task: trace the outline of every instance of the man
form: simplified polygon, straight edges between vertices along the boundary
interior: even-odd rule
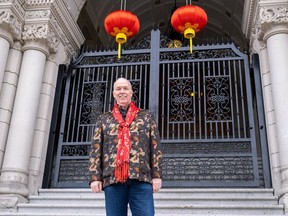
[[[131,100],[133,94],[131,84],[126,78],[120,78],[114,82],[113,91],[113,95],[116,101],[112,112],[108,112],[103,114],[98,118],[92,142],[90,156],[90,186],[93,192],[100,192],[104,188],[105,196],[106,216],[127,216],[128,202],[133,216],[150,216],[154,215],[154,207],[153,192],[158,192],[162,185],[162,149],[156,123],[151,113],[146,110],[140,110]]]

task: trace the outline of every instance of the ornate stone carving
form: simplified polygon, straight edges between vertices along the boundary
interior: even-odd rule
[[[268,37],[274,34],[281,33],[286,32],[284,33],[288,33],[288,27],[287,29],[288,19],[288,12],[287,5],[277,6],[279,7],[272,6],[266,7],[262,5],[259,9],[259,13],[257,17],[256,29],[257,28],[259,28],[258,33],[258,39],[261,40],[266,41]]]
[[[48,36],[48,25],[46,24],[42,24],[36,25],[38,24],[34,24],[30,25],[25,25],[24,28],[22,35],[22,39],[25,40],[43,39],[46,39]]]
[[[7,3],[11,1],[12,0],[0,0],[0,3]]]
[[[51,17],[51,23],[53,26],[65,48],[66,56],[67,54],[67,62],[69,62],[71,57],[75,57],[76,53],[84,41],[85,39],[80,30],[77,24],[74,19],[66,19],[71,16],[65,5],[63,1],[55,1],[52,6],[52,10],[54,21]],[[60,31],[57,30],[59,29]]]
[[[49,6],[55,2],[55,0],[36,0],[38,1],[32,0],[26,0],[24,3],[24,4],[26,7],[37,6],[44,6],[48,5]]]
[[[58,46],[60,42],[54,31],[51,28],[50,29],[48,24],[34,24],[30,25],[25,25],[24,28],[22,36],[22,39],[27,42],[35,41],[42,42],[42,45],[47,46],[48,49],[50,54],[52,53],[56,53],[58,50]]]
[[[21,33],[22,25],[20,21],[11,10],[7,9],[3,10],[0,10],[0,27],[7,31],[8,32],[10,32],[12,37],[17,40],[19,40],[21,37]],[[11,38],[10,40],[12,40]]]
[[[38,19],[49,18],[51,13],[51,11],[49,10],[39,10],[35,11],[27,11],[25,15],[25,18],[30,19]]]
[[[259,3],[258,7],[255,7],[254,16],[253,20],[255,21],[249,25],[251,25],[250,42],[250,48],[251,54],[266,48],[266,41],[271,35],[279,33],[284,33],[282,32],[288,33],[288,27],[287,29],[288,19],[288,4],[279,3],[271,4]]]
[[[47,44],[51,53],[56,53],[58,50],[58,46],[60,42],[59,39],[54,32],[50,30],[48,33]]]
[[[262,21],[265,22],[277,22],[275,23],[287,22],[288,20],[288,9],[285,7],[280,7],[276,8],[260,8],[260,13],[259,15]]]

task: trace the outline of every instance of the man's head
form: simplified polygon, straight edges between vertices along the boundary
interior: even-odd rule
[[[131,101],[131,100],[133,93],[131,84],[127,79],[123,78],[119,78],[114,82],[113,91],[113,95],[118,105],[124,108],[127,108]]]

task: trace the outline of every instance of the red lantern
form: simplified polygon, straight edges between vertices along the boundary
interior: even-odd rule
[[[171,24],[175,30],[182,34],[184,34],[184,37],[190,40],[190,53],[192,53],[192,38],[194,38],[196,33],[202,30],[206,25],[208,21],[208,18],[206,12],[201,8],[197,6],[193,5],[184,5],[186,6],[179,7],[172,15],[171,20]]]
[[[137,17],[137,16],[130,12],[125,10],[119,10],[111,13],[105,18],[104,22],[104,26],[107,33],[114,37],[115,37],[116,41],[118,44],[118,58],[121,58],[121,44],[123,44],[128,40],[126,39],[133,36],[139,31],[140,25],[140,23]]]

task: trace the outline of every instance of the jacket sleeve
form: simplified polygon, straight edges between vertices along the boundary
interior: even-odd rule
[[[92,140],[90,152],[89,157],[89,165],[90,177],[90,181],[89,185],[92,181],[102,181],[102,152],[103,140],[102,123],[100,117],[99,117],[96,124],[93,137]]]
[[[151,126],[150,135],[151,149],[151,153],[152,171],[152,178],[162,178],[162,171],[163,155],[163,151],[159,134],[158,127],[152,114],[151,115],[151,120],[150,124]]]

